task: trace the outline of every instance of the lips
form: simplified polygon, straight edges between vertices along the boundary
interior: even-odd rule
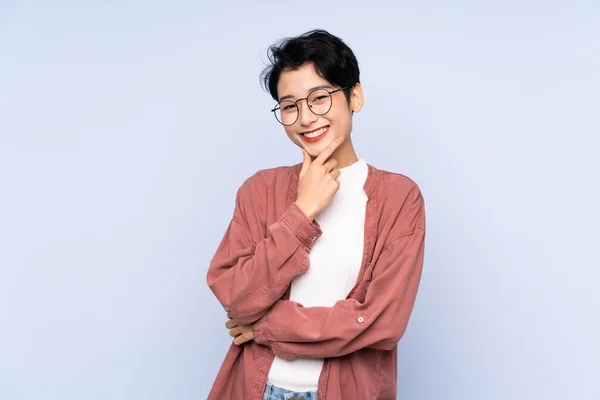
[[[310,142],[315,142],[321,139],[326,135],[329,130],[329,125],[328,125],[326,126],[325,126],[309,132],[305,132],[301,134],[302,137],[305,141]]]

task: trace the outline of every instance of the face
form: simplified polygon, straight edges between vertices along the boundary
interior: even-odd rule
[[[362,89],[358,83],[351,91],[351,99],[350,106],[342,90],[331,95],[332,99],[331,109],[325,115],[316,115],[309,109],[306,99],[297,103],[299,114],[297,121],[292,125],[284,127],[287,135],[296,145],[305,150],[314,158],[337,137],[349,137],[352,129],[352,111],[359,112],[362,106]],[[300,98],[305,98],[315,87],[324,87],[330,92],[339,88],[335,87],[316,73],[312,64],[305,64],[296,70],[288,70],[282,71],[278,84],[278,92],[280,100],[288,99],[294,101]],[[344,143],[336,152],[343,152]],[[344,141],[351,147],[351,141]]]

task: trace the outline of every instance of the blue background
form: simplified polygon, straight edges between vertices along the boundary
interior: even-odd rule
[[[344,38],[359,58],[366,101],[363,111],[355,115],[353,137],[358,155],[377,167],[409,175],[420,185],[426,200],[428,219],[426,260],[420,291],[406,335],[399,344],[399,399],[600,399],[599,247],[600,5],[597,1],[322,2],[64,1],[0,1],[0,398],[8,400],[53,399],[62,400],[205,399],[229,344],[225,314],[205,283],[207,266],[230,220],[238,186],[258,169],[301,162],[301,155],[269,112],[274,102],[258,83],[268,47],[274,40],[320,27]]]

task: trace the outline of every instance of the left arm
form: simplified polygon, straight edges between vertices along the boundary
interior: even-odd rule
[[[333,307],[304,307],[297,302],[286,300],[278,300],[267,313],[253,325],[254,339],[256,343],[269,346],[276,355],[288,359],[299,357],[312,357],[325,358],[342,356],[367,347],[386,350],[394,349],[405,331],[416,297],[421,275],[424,255],[425,223],[423,200],[417,188],[413,201],[407,201],[405,205],[408,209],[401,212],[396,223],[404,225],[409,229],[395,233],[382,252],[373,270],[373,278],[367,290],[365,301],[361,303],[354,299],[346,299],[336,302]]]

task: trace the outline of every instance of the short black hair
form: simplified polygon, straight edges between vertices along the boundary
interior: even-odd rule
[[[332,84],[341,87],[346,87],[345,94],[349,103],[350,99],[350,89],[360,82],[359,76],[360,74],[358,62],[352,50],[339,38],[322,29],[316,29],[294,37],[286,38],[275,44],[270,46],[268,50],[268,56],[270,64],[261,72],[261,79],[264,85],[274,100],[278,101],[278,94],[277,87],[281,72],[285,70],[294,70],[306,63],[312,63],[318,75]]]

